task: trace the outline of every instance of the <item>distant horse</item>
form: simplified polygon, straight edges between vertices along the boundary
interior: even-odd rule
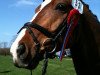
[[[12,45],[10,51],[13,57],[13,59],[15,66],[30,69],[35,69],[40,61],[42,60],[45,52],[46,51],[50,52],[51,54],[49,57],[52,58],[52,54],[56,52],[60,50],[64,39],[67,27],[67,17],[69,14],[69,13],[73,8],[71,4],[71,0],[44,0],[44,1],[41,5],[37,7],[36,11],[35,11],[36,13],[33,18],[30,22],[25,24],[21,29],[18,36]],[[82,2],[84,6],[83,13],[84,14],[80,15],[80,20],[79,18],[78,24],[74,30],[69,40],[67,48],[68,47],[70,47],[71,51],[72,57],[77,75],[100,75],[100,24],[96,17],[94,15],[89,9],[88,5],[87,5],[83,2]]]

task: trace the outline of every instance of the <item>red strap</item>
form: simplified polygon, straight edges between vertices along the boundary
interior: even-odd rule
[[[80,14],[78,10],[76,9],[72,9],[69,14],[68,17],[67,22],[69,26],[71,22],[71,20],[75,15],[78,15]],[[78,23],[79,17],[79,15],[78,18],[74,18],[73,20],[74,24],[72,25],[76,25]]]
[[[72,35],[73,30],[75,29],[76,26],[77,26],[79,20],[79,15],[80,15],[79,11],[77,9],[73,9],[70,12],[68,16],[67,22],[69,26],[71,25],[70,29],[69,29],[68,35],[65,40],[64,47],[63,49],[65,49],[68,43],[68,41],[71,35]],[[63,58],[64,54],[62,54],[61,58],[60,58],[60,61],[62,61],[62,58]],[[64,50],[63,51],[62,53],[64,53]],[[71,24],[72,24],[72,25]]]

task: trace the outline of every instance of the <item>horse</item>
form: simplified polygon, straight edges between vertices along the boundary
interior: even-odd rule
[[[44,59],[44,56],[45,52],[49,52],[48,58],[53,58],[53,55],[58,51],[61,49],[66,32],[67,28],[67,22],[68,16],[71,10],[74,9],[71,3],[73,1],[71,0],[44,0],[43,3],[38,6],[35,11],[35,14],[31,21],[27,23],[22,27],[18,33],[19,33],[16,39],[13,43],[11,47],[10,51],[13,57],[13,59],[14,65],[20,68],[35,69],[38,65],[40,61]],[[82,3],[84,8],[83,9],[83,14],[79,15],[80,17],[80,18],[77,25],[73,31],[73,32],[71,35],[69,41],[68,39],[68,44],[69,45],[65,46],[71,49],[71,53],[74,65],[77,75],[100,75],[100,38],[99,34],[100,30],[100,23],[92,12],[89,8],[89,6],[81,0]]]

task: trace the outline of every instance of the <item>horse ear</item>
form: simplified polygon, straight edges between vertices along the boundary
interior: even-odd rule
[[[44,1],[46,0],[42,0]]]

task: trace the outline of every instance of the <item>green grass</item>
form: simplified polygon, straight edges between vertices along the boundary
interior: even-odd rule
[[[49,60],[48,68],[47,71],[46,75],[76,75],[73,65],[71,58],[64,58],[62,62],[59,62],[61,61],[57,58],[55,59]],[[0,75],[30,75],[30,71],[25,69],[17,68],[13,65],[12,60],[13,59],[9,56],[0,56]],[[41,75],[41,71],[43,62],[44,61],[40,62],[39,66],[33,71],[33,75]]]

